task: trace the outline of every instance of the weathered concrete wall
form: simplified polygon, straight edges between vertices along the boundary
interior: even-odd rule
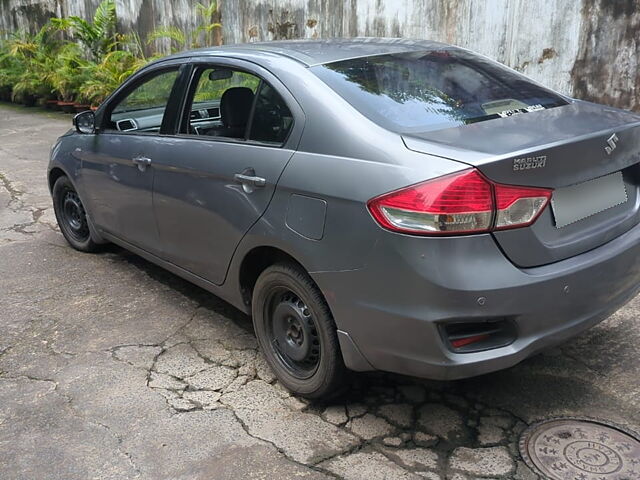
[[[523,72],[544,84],[570,95],[626,108],[640,110],[638,48],[640,29],[640,0],[305,0],[221,0],[225,43],[230,43],[291,38],[317,38],[337,36],[397,36],[435,39],[473,49]],[[136,30],[143,36],[158,25],[174,25],[185,31],[192,31],[196,26],[195,0],[118,0],[118,14],[123,28]],[[99,0],[0,0],[0,30],[10,31],[19,28],[32,28],[52,14],[91,16]]]

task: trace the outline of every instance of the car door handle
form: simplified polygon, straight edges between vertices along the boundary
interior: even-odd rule
[[[151,164],[151,159],[147,157],[141,156],[137,156],[131,159],[134,164],[147,166]]]
[[[132,158],[132,162],[137,165],[139,170],[142,172],[146,171],[147,166],[151,165],[151,159],[147,157],[141,156],[137,156]]]
[[[239,183],[245,185],[249,185],[255,187],[264,187],[266,184],[266,179],[258,176],[249,175],[242,173],[236,173],[234,176],[234,180]]]

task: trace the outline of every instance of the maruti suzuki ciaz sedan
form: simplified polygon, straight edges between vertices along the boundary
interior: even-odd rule
[[[543,348],[564,341],[607,317],[637,293],[640,285],[640,115],[566,97],[484,57],[467,50],[433,42],[370,38],[366,39],[257,43],[185,52],[152,63],[131,77],[96,111],[78,114],[74,130],[61,137],[52,149],[48,178],[60,229],[73,248],[91,252],[111,241],[206,289],[252,316],[260,347],[279,380],[293,392],[313,399],[340,392],[348,371],[381,370],[434,379],[459,379],[510,367]]]

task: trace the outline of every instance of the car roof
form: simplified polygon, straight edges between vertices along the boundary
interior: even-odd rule
[[[397,38],[360,37],[347,39],[340,38],[317,40],[293,40],[247,43],[203,48],[177,54],[171,57],[190,57],[200,55],[232,55],[233,53],[254,54],[256,59],[265,54],[284,56],[295,60],[307,66],[311,66],[344,60],[378,55],[404,53],[422,51],[449,49],[456,48],[449,45],[433,41]]]

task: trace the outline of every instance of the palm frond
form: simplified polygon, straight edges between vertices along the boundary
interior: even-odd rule
[[[98,6],[94,15],[93,24],[104,36],[110,36],[115,34],[116,24],[117,24],[116,5],[115,0],[103,0]]]
[[[181,30],[176,27],[170,26],[172,27],[161,27],[155,30],[148,35],[147,39],[147,43],[149,44],[156,40],[163,39],[168,39],[176,44],[178,50],[183,50],[187,48],[188,43],[188,39],[185,33]],[[172,45],[172,50],[176,50],[173,47]]]
[[[205,5],[201,3],[196,3],[196,12],[207,21],[210,20],[213,15],[217,12],[218,8],[218,2],[215,0],[209,1],[209,5]]]

